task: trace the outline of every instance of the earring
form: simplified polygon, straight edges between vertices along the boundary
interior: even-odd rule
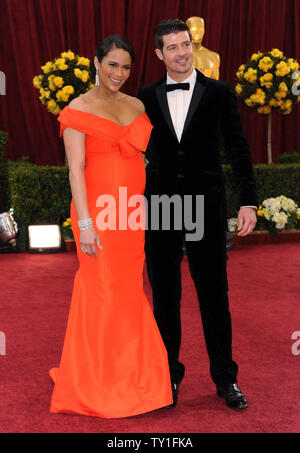
[[[95,85],[100,85],[98,71],[98,67],[96,70],[95,83]]]

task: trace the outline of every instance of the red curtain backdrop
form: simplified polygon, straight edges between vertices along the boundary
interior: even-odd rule
[[[0,0],[0,70],[6,74],[6,95],[0,96],[0,129],[9,132],[8,157],[13,160],[27,155],[31,161],[38,164],[64,165],[64,151],[62,142],[58,137],[58,121],[39,101],[38,92],[32,85],[33,76],[41,73],[41,66],[64,51],[70,49],[79,55],[91,58],[97,45],[104,36],[114,33],[126,35],[134,45],[137,57],[131,76],[124,89],[128,94],[136,95],[139,85],[152,82],[164,75],[164,67],[154,54],[153,31],[159,21],[168,17],[177,17],[184,20],[193,15],[204,17],[206,29],[203,42],[204,46],[219,53],[221,58],[220,79],[235,84],[235,74],[239,65],[246,62],[254,52],[279,48],[288,57],[296,58],[300,63],[300,0],[73,0]],[[299,103],[288,117],[273,113],[272,147],[274,160],[284,152],[300,151],[299,121],[300,117]],[[267,162],[267,118],[241,106],[245,133],[250,143],[254,163]]]

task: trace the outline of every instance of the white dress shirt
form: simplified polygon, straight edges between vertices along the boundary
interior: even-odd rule
[[[188,111],[194,88],[196,81],[197,74],[194,67],[192,74],[186,79],[179,83],[188,83],[190,84],[189,90],[184,90],[180,89],[168,92],[167,93],[167,99],[170,113],[171,117],[178,141],[180,142],[186,118]],[[167,74],[166,84],[171,84],[178,83],[175,81]],[[257,206],[241,206],[244,207],[251,207],[257,210]]]
[[[179,142],[180,142],[183,129],[192,96],[194,88],[196,81],[196,72],[194,68],[192,74],[186,79],[180,83],[189,83],[190,85],[189,90],[182,90],[180,89],[169,92],[167,92],[167,98],[170,112],[174,128]],[[175,81],[167,74],[166,84],[170,84],[179,83]]]

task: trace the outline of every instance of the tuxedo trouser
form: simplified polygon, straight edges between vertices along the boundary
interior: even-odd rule
[[[184,228],[180,231],[172,229],[155,231],[151,230],[151,219],[148,215],[149,224],[145,234],[145,248],[147,269],[150,283],[152,288],[154,315],[168,353],[171,378],[172,382],[180,383],[184,375],[185,367],[179,360],[179,356],[181,340],[181,322],[180,305],[182,288],[181,281],[181,264],[183,257],[183,247],[185,247],[189,268],[197,293],[202,321],[205,340],[210,362],[210,374],[215,384],[230,383],[236,382],[238,366],[232,359],[232,339],[231,318],[228,299],[226,237],[226,232],[221,204],[216,210],[214,206],[210,209],[209,202],[204,211],[204,235],[202,239],[197,241],[186,241],[186,232]]]

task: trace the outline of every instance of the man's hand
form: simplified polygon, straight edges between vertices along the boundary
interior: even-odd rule
[[[256,214],[256,209],[251,207],[241,207],[238,213],[238,232],[237,236],[245,236],[252,232],[254,229],[257,221]]]

